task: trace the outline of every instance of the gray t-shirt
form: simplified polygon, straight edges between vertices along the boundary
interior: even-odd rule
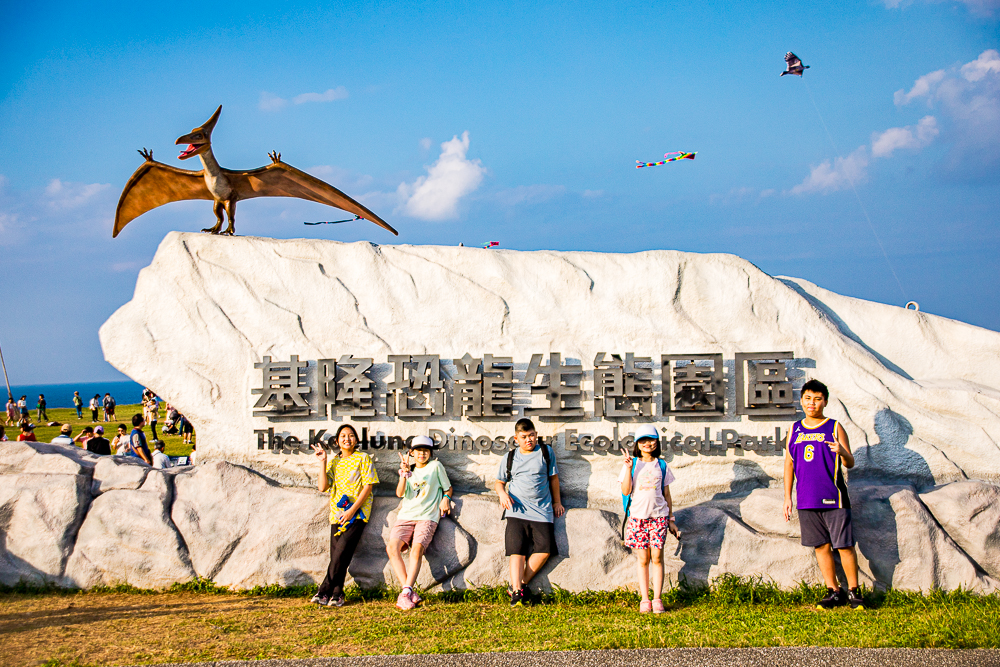
[[[518,449],[514,451],[514,457],[511,472],[512,479],[508,481],[506,473],[507,455],[502,456],[496,479],[507,483],[506,489],[513,502],[513,509],[506,512],[505,516],[531,521],[552,523],[554,519],[549,478],[558,473],[554,452],[550,449],[550,457],[551,463],[549,471],[545,472],[545,462],[541,447],[546,445],[538,445],[531,453],[525,454]]]

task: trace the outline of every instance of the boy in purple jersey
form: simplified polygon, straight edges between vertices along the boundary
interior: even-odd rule
[[[786,521],[790,520],[793,507],[792,496],[793,484],[797,476],[796,495],[802,545],[815,548],[816,557],[829,593],[818,603],[818,607],[828,609],[847,603],[854,609],[864,609],[858,585],[858,569],[852,527],[850,501],[841,464],[850,469],[855,463],[846,432],[841,425],[823,415],[829,396],[828,387],[816,380],[810,380],[803,385],[801,392],[801,405],[807,417],[792,425],[788,432],[785,462],[784,483],[785,492],[784,515]],[[836,578],[833,548],[838,550],[849,588],[846,594],[839,588]]]

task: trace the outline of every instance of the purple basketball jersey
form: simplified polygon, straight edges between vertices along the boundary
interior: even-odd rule
[[[850,508],[846,482],[841,466],[841,455],[831,452],[828,443],[836,441],[835,435],[837,422],[828,418],[814,427],[810,428],[803,425],[802,421],[797,422],[791,427],[788,437],[788,451],[793,460],[795,476],[797,480],[797,508],[802,509],[827,509]]]

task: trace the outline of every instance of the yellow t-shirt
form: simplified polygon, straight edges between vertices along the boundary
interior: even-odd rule
[[[363,487],[368,484],[376,485],[379,481],[370,456],[356,449],[351,455],[345,458],[338,456],[329,461],[327,467],[327,476],[330,489],[330,524],[336,524],[336,513],[344,510],[336,505],[345,495],[352,505],[359,496]],[[357,517],[366,522],[370,519],[373,502],[373,494],[370,494],[363,504]]]

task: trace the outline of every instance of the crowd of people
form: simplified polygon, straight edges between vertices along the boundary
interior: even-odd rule
[[[99,455],[132,456],[155,468],[164,469],[174,465],[170,457],[165,454],[165,443],[157,433],[160,411],[160,401],[152,390],[145,388],[141,400],[142,412],[131,417],[132,431],[123,423],[117,425],[117,433],[110,442],[105,436],[105,428],[98,419],[103,416],[103,422],[117,422],[115,400],[110,393],[96,394],[89,401],[92,425],[83,426],[78,435],[74,438],[72,424],[49,421],[44,394],[40,394],[36,405],[38,422],[50,426],[60,426],[60,432],[50,443],[80,447]],[[34,431],[36,427],[31,421],[26,396],[22,395],[17,401],[9,395],[3,422],[0,426],[0,441],[7,441],[6,427],[16,425],[19,430],[17,441],[37,441]],[[190,421],[168,403],[165,408],[166,418],[161,429],[161,434],[180,435],[184,445],[191,445],[192,451],[187,458],[190,465],[195,463],[194,428]],[[84,403],[79,391],[75,391],[72,401],[78,419],[83,420]],[[151,453],[143,428],[148,425],[153,449]]]
[[[790,427],[785,455],[785,498],[783,516],[788,522],[797,506],[802,544],[813,548],[828,592],[816,605],[823,610],[845,605],[857,610],[865,607],[858,585],[858,570],[849,497],[843,467],[852,468],[855,462],[844,427],[823,414],[830,396],[826,385],[811,379],[801,389],[801,404],[806,417]],[[550,445],[540,444],[533,421],[523,418],[514,425],[514,447],[501,460],[494,483],[505,521],[505,552],[508,559],[510,605],[515,606],[537,603],[540,597],[527,586],[557,550],[554,520],[564,515],[556,460]],[[660,435],[652,424],[636,428],[634,447],[622,466],[618,480],[625,510],[621,536],[636,558],[640,613],[662,613],[663,551],[669,533],[680,539],[669,487],[676,477],[661,456]],[[431,544],[440,520],[452,511],[452,487],[444,467],[432,458],[435,445],[428,436],[412,437],[407,454],[401,453],[396,495],[402,499],[385,549],[396,578],[403,585],[395,606],[402,610],[414,609],[422,600],[414,588],[424,552]],[[318,490],[330,493],[330,561],[327,572],[311,602],[327,608],[345,605],[344,580],[371,513],[373,488],[380,482],[371,457],[358,449],[358,432],[349,424],[342,424],[333,438],[340,452],[330,461],[324,446],[312,445],[322,473],[318,476]],[[848,590],[841,590],[836,577],[833,549],[838,552]],[[408,563],[402,556],[408,550]]]

